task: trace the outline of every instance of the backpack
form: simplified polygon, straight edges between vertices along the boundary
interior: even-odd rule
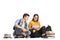
[[[15,30],[17,28],[14,24],[13,30]],[[18,25],[20,24],[21,20],[19,20]]]

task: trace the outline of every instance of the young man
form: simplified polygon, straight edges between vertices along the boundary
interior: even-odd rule
[[[15,28],[14,33],[15,38],[17,38],[22,35],[25,37],[27,36],[27,38],[30,34],[29,30],[28,32],[27,22],[26,21],[28,20],[29,16],[29,14],[25,13],[24,15],[23,13],[23,18],[22,19],[16,20],[15,24]]]

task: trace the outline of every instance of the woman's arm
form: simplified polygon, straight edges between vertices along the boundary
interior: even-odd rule
[[[32,30],[32,24],[33,23],[29,22],[28,27],[31,32]]]
[[[39,21],[37,31],[40,30],[41,26],[40,22]]]

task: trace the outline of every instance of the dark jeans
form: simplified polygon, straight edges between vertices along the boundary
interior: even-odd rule
[[[46,31],[52,31],[51,26],[48,25],[48,27],[42,26],[40,30],[35,32],[34,34],[31,30],[31,34],[30,37],[33,38],[42,37],[42,34],[46,33]]]

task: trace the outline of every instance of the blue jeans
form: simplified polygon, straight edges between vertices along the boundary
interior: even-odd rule
[[[20,36],[23,31],[22,30],[17,28],[16,30],[15,28],[13,35],[17,35]],[[25,34],[27,35],[25,36],[28,36],[32,33],[29,31],[28,30]]]

